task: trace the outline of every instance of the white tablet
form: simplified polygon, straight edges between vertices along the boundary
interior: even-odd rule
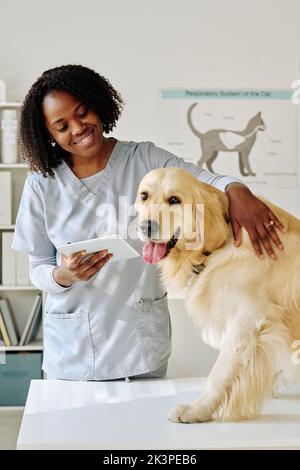
[[[57,251],[64,254],[68,256],[79,251],[86,250],[87,254],[84,259],[88,257],[87,255],[103,250],[108,250],[108,253],[114,254],[110,261],[111,262],[137,257],[140,255],[134,248],[130,246],[128,242],[121,238],[115,235],[111,235],[109,236],[101,237],[67,244],[63,245],[57,247]]]

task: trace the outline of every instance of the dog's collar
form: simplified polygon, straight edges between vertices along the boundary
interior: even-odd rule
[[[205,268],[205,262],[207,258],[211,253],[207,251],[206,250],[203,254],[207,257],[206,258],[201,264],[197,265],[192,265],[192,270],[194,274],[199,275]]]
[[[192,268],[192,270],[194,274],[199,275],[205,268],[204,264],[202,263],[198,265],[193,265]]]

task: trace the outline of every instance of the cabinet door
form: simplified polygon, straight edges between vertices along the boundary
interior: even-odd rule
[[[17,352],[6,352],[4,363],[0,364],[0,406],[24,406],[26,401],[31,379],[42,379],[42,352]]]

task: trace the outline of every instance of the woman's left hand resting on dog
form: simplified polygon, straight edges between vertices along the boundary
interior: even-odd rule
[[[272,259],[277,259],[272,246],[272,241],[281,251],[284,248],[275,229],[278,229],[284,232],[284,227],[267,205],[254,196],[250,190],[242,184],[236,183],[231,183],[226,188],[226,192],[229,202],[229,217],[235,242],[235,246],[239,246],[242,242],[242,234],[241,227],[244,227],[248,233],[254,249],[258,257],[264,260],[262,245]]]

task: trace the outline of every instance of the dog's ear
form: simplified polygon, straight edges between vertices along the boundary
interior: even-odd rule
[[[202,204],[202,211],[204,211],[204,217],[201,218],[204,219],[204,238],[203,251],[213,252],[224,244],[230,233],[230,227],[228,223],[228,203],[226,195],[217,189],[199,181],[195,189],[195,205],[199,204],[200,208]],[[203,226],[202,228],[202,234],[203,232]]]

